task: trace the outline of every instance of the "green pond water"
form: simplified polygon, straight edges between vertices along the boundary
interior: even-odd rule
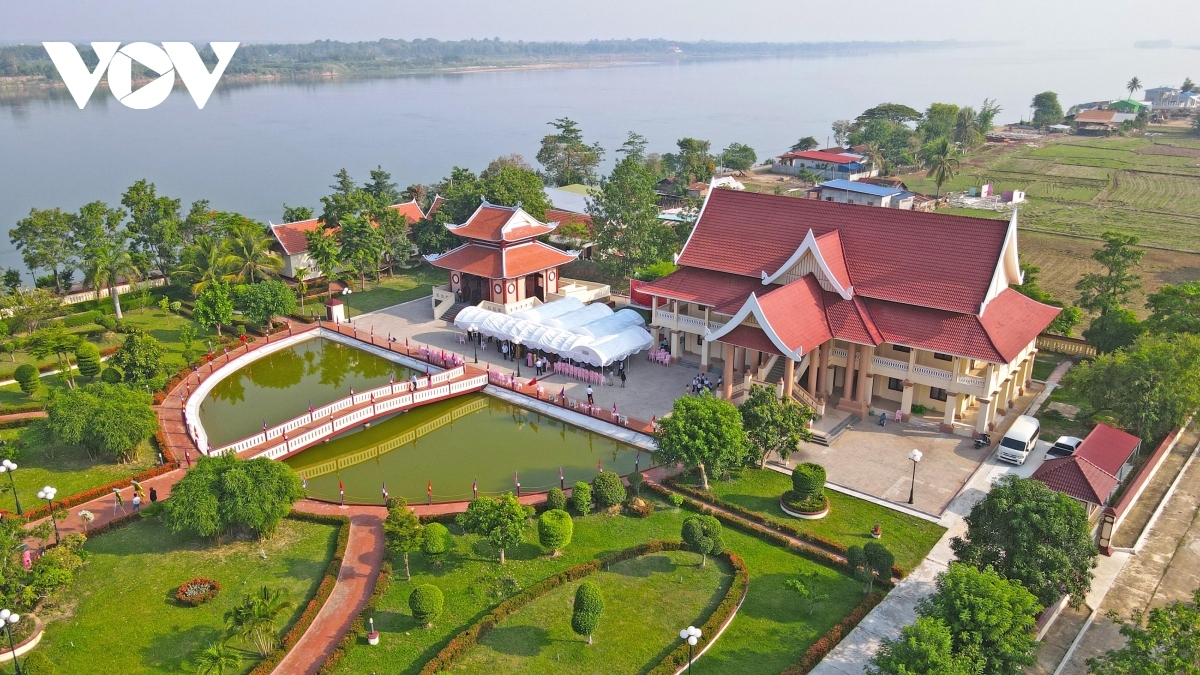
[[[200,406],[200,418],[212,446],[217,447],[240,440],[261,431],[264,423],[273,426],[307,412],[309,404],[317,408],[351,394],[349,390],[362,391],[388,383],[393,374],[398,382],[412,375],[408,368],[360,349],[323,338],[312,338],[252,362],[218,383]]]
[[[285,461],[305,477],[309,496],[337,502],[340,479],[348,503],[381,503],[384,483],[391,497],[403,496],[411,502],[426,502],[428,484],[432,483],[434,502],[471,499],[473,481],[477,480],[480,495],[515,491],[514,472],[520,480],[523,492],[543,491],[559,484],[560,466],[567,486],[579,480],[591,482],[600,468],[625,474],[633,471],[637,462],[643,470],[651,465],[651,456],[628,445],[483,394],[471,394],[413,409],[303,451]]]

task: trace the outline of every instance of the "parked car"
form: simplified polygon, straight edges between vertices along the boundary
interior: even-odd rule
[[[1083,439],[1069,436],[1060,436],[1046,452],[1047,458],[1052,458],[1067,457],[1071,456],[1083,441]]]
[[[1040,435],[1040,422],[1034,417],[1026,415],[1019,415],[1001,440],[998,447],[998,459],[1023,466],[1029,454],[1035,447]]]

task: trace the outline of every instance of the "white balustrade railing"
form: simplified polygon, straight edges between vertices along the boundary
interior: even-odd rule
[[[352,405],[352,401],[348,398],[343,398],[317,409],[313,413],[313,418],[317,419],[331,415]]]
[[[365,407],[349,413],[341,417],[334,419],[332,423],[333,430],[339,430],[351,426],[355,423],[373,416],[374,414],[374,407]]]
[[[841,348],[833,348],[831,353],[833,357],[838,358],[847,358],[848,354],[847,349]]]
[[[897,360],[879,356],[872,357],[872,363],[877,366],[884,368],[887,368],[904,372],[908,372],[908,363]]]
[[[672,324],[676,322],[676,314],[671,312],[662,310],[655,311],[653,319],[654,319],[655,323],[662,325],[667,324]]]
[[[272,459],[277,459],[286,455],[288,451],[288,443],[284,442],[269,449],[262,454]]]
[[[488,381],[487,375],[480,375],[472,378],[451,383],[449,386],[451,394],[456,394],[470,389],[487,385]]]
[[[429,380],[430,384],[439,384],[460,377],[464,374],[464,366],[458,366],[458,367],[430,376]]]
[[[288,439],[287,446],[289,452],[293,450],[304,446],[332,432],[333,428],[333,423],[328,423],[311,430],[293,439]]]
[[[921,365],[915,365],[913,369],[913,373],[927,377],[947,381],[951,381],[953,378],[951,372],[939,369]]]
[[[450,387],[445,385],[440,387],[423,389],[418,391],[413,394],[413,402],[418,403],[450,394]]]
[[[964,374],[958,376],[957,381],[958,384],[969,387],[984,388],[986,382],[985,378]]]

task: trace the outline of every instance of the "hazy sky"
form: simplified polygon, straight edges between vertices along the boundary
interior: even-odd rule
[[[827,0],[610,0],[583,2],[568,0],[256,0],[8,0],[0,4],[0,42],[87,41],[239,40],[245,42],[297,42],[325,39],[353,41],[385,38],[487,38],[582,41],[590,38],[663,37],[682,40],[773,41],[808,41],[949,39],[1063,43],[1096,46],[1112,40],[1126,46],[1136,40],[1169,39],[1181,44],[1199,44],[1193,28],[1200,23],[1200,3],[1195,0],[1159,0],[1144,9],[1126,0],[865,0],[834,2]]]

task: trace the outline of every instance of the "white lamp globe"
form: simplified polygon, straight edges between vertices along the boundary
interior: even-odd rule
[[[690,635],[697,638],[702,635],[702,631],[694,626],[689,626],[688,630]]]
[[[696,646],[698,642],[698,640],[695,636],[692,636],[688,637],[687,641],[690,646]]]
[[[2,464],[0,464],[0,474],[6,473],[8,471],[8,467]]]
[[[7,621],[9,616],[12,614],[10,610],[6,609],[0,609],[0,621]]]
[[[690,634],[688,629],[680,629],[679,636],[680,638],[685,640],[689,638]],[[8,610],[3,610],[6,611]]]
[[[9,615],[8,621],[10,624],[14,624],[18,622],[20,618],[18,614],[13,613]]]

